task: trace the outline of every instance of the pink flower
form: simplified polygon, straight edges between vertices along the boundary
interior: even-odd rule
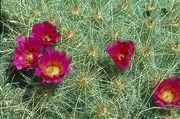
[[[156,103],[160,104],[162,106],[169,106],[180,107],[180,78],[176,77],[172,77],[174,78],[170,78],[166,79],[163,81],[157,84],[156,84],[155,88],[156,88],[154,95],[155,100],[156,98]]]
[[[34,68],[36,67],[40,56],[43,49],[43,47],[40,42],[39,42],[34,38],[27,38],[23,35],[21,35],[16,38],[16,39],[18,42],[19,46],[15,48],[13,59],[13,64],[18,68],[16,69],[20,70],[24,68]]]
[[[65,51],[59,52],[57,51],[53,48],[47,48],[46,52],[45,53],[42,57],[39,63],[39,68],[36,69],[36,75],[41,77],[43,78],[43,82],[51,83],[54,82],[52,83],[57,83],[62,82],[62,80],[65,76],[66,75],[70,73],[72,69],[70,65],[72,61],[72,57],[66,57],[66,53]]]
[[[40,39],[41,43],[45,46],[52,46],[60,39],[61,35],[59,31],[57,31],[56,26],[52,24],[47,21],[40,23],[34,25],[32,29],[32,32],[31,33],[33,37],[38,37],[36,38]]]
[[[111,58],[113,59],[117,66],[123,69],[125,69],[129,68],[132,58],[132,57],[135,53],[136,52],[134,43],[131,41],[124,42],[120,40],[117,40],[114,44],[114,46],[110,45],[107,46],[107,51]]]

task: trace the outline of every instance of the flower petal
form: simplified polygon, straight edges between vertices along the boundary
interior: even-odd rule
[[[110,56],[114,62],[115,62],[117,66],[123,69],[127,69],[130,65],[132,58],[136,51],[135,50],[135,46],[133,42],[131,41],[124,42],[120,40],[118,40],[114,42],[114,46],[110,45],[107,46],[107,51]]]
[[[70,65],[72,61],[72,57],[66,57],[66,53],[65,51],[59,52],[52,48],[47,48],[47,49],[43,56],[42,56],[40,61],[39,62],[39,68],[36,69],[36,75],[41,77],[43,78],[43,82],[50,83],[58,83],[62,82],[62,81],[65,76],[66,75],[70,73],[72,69]]]

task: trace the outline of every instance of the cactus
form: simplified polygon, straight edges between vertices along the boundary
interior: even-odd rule
[[[13,118],[18,119],[22,118],[33,119],[45,118],[50,119],[138,119],[174,119],[180,117],[179,110],[171,106],[167,106],[163,107],[157,104],[153,96],[156,90],[154,85],[170,77],[176,76],[180,76],[179,71],[180,48],[179,44],[180,32],[179,22],[180,10],[179,8],[180,4],[178,0],[171,1],[167,0],[151,0],[147,1],[125,0],[120,1],[114,0],[33,0],[29,1],[23,0],[2,0],[1,3],[1,21],[3,30],[0,35],[1,38],[0,43],[0,78],[0,118]],[[61,52],[62,50],[66,51],[67,56],[72,56],[72,72],[67,75],[61,83],[50,83],[42,82],[42,77],[38,77],[32,69],[28,69],[17,70],[11,61],[14,54],[14,50],[18,45],[15,38],[23,33],[26,37],[30,37],[33,25],[47,21],[55,25],[61,34],[61,38],[54,47],[57,51]],[[130,40],[135,44],[136,52],[132,57],[130,65],[127,69],[120,69],[106,51],[108,44],[114,44],[118,39],[127,42]]]

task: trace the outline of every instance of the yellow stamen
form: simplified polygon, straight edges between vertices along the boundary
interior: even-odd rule
[[[27,57],[26,55],[26,59],[28,62],[32,62],[33,61],[33,57],[32,53],[28,53]]]
[[[60,71],[58,67],[54,66],[50,66],[52,67],[48,67],[46,70],[46,74],[50,76],[52,76],[59,75]]]
[[[124,54],[120,54],[119,56],[118,54],[118,59],[121,60],[122,60],[123,57],[124,59],[125,55]]]
[[[174,97],[174,95],[171,90],[168,90],[164,92],[163,91],[162,98],[165,102],[172,102],[172,101]]]
[[[48,42],[49,41],[52,39],[47,35],[46,34],[45,38]]]

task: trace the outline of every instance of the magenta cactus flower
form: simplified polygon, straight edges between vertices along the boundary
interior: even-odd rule
[[[40,56],[41,56],[41,53],[43,49],[43,47],[40,42],[36,41],[38,40],[34,38],[27,38],[23,35],[21,35],[16,38],[16,39],[19,45],[15,49],[13,59],[13,63],[19,71],[20,70],[25,68],[29,68],[31,69],[36,67]]]
[[[62,82],[63,78],[72,71],[72,67],[70,65],[72,61],[72,57],[66,57],[66,53],[65,51],[59,52],[57,51],[53,48],[47,48],[47,49],[45,53],[41,58],[40,63],[39,61],[39,66],[36,70],[36,75],[41,77],[43,78],[43,82],[50,83],[58,83]]]
[[[40,39],[41,43],[45,46],[51,46],[55,45],[60,38],[61,36],[60,32],[57,30],[56,26],[47,21],[40,23],[34,25],[31,32],[32,36],[37,38]]]
[[[164,81],[157,83],[155,87],[156,89],[154,95],[154,97],[156,101],[156,103],[160,104],[162,106],[169,106],[180,107],[180,78],[176,77],[172,77],[174,78],[169,78],[164,80]]]
[[[107,47],[107,51],[110,56],[114,62],[115,62],[117,66],[123,69],[125,69],[129,68],[130,64],[132,60],[133,55],[136,53],[135,45],[134,44],[131,40],[126,42],[126,41],[117,40],[116,42],[115,40],[114,46],[113,46],[109,44]]]

